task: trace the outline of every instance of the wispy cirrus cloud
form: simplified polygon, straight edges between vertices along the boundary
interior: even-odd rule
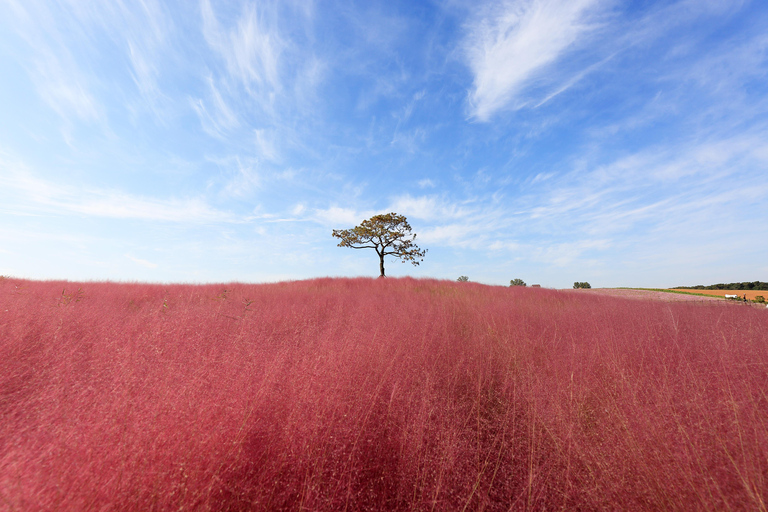
[[[572,171],[561,174],[551,173],[524,183],[519,193],[511,197],[499,191],[452,196],[403,194],[392,198],[380,212],[334,207],[315,211],[317,216],[334,227],[351,226],[375,213],[394,211],[406,215],[426,246],[523,254],[525,259],[562,267],[572,264],[587,255],[632,246],[643,247],[651,243],[668,252],[682,239],[694,241],[705,233],[715,233],[734,244],[747,231],[758,237],[768,234],[766,228],[754,223],[760,211],[768,202],[768,189],[764,177],[768,169],[768,134],[758,129],[746,134],[658,146],[626,155],[603,164],[579,164]]]
[[[483,15],[469,24],[467,36],[463,44],[463,49],[474,78],[474,83],[469,95],[470,111],[471,116],[481,121],[488,121],[496,111],[506,108],[516,108],[526,102],[520,97],[526,86],[538,78],[540,73],[563,57],[570,48],[588,35],[596,26],[595,14],[607,3],[602,0],[508,0],[497,5],[486,7]]]
[[[477,221],[478,208],[468,208],[464,205],[455,203],[448,199],[435,196],[413,196],[409,194],[404,194],[391,199],[385,207],[379,209],[343,207],[334,205],[324,208],[317,208],[311,211],[311,219],[323,225],[346,225],[353,226],[374,215],[392,212],[404,215],[413,222],[414,218],[419,224],[426,226],[454,223],[458,221],[465,222],[472,222]],[[304,213],[303,206],[298,213]]]
[[[313,10],[302,2],[290,2],[268,1],[243,3],[238,11],[228,6],[214,5],[208,0],[200,0],[200,11],[202,19],[202,33],[208,46],[223,64],[223,71],[216,75],[217,80],[227,83],[228,95],[243,105],[256,105],[269,122],[285,111],[294,112],[297,104],[305,108],[311,105],[314,89],[321,81],[325,66],[314,50],[314,45],[309,36]],[[245,91],[244,97],[239,93]]]
[[[39,2],[22,3],[13,1],[5,1],[8,17],[13,23],[12,28],[27,45],[26,58],[21,62],[34,84],[41,99],[52,109],[67,121],[95,121],[102,117],[103,109],[93,92],[91,83],[77,65],[76,59],[58,28],[57,15]]]
[[[213,77],[209,75],[206,80],[210,91],[210,101],[207,102],[201,99],[190,98],[190,104],[197,114],[200,120],[203,130],[208,134],[217,138],[224,139],[230,131],[240,126],[240,122],[237,115],[224,99],[221,93],[215,83]]]
[[[238,217],[212,207],[203,198],[159,198],[135,195],[116,190],[101,189],[93,187],[81,188],[41,178],[33,174],[22,166],[0,159],[0,184],[3,190],[4,202],[13,207],[7,212],[16,215],[81,215],[106,218],[185,223],[237,222],[242,221]]]
[[[436,196],[419,196],[415,197],[409,194],[405,194],[393,198],[388,209],[414,218],[431,221],[438,220],[453,219],[467,216],[470,210],[459,205],[442,199]]]
[[[735,230],[735,226],[749,227],[755,211],[768,202],[768,186],[763,178],[768,170],[768,155],[765,130],[756,129],[750,133],[650,148],[586,170],[574,171],[529,185],[529,193],[520,197],[521,211],[526,221],[520,227],[531,233],[548,233],[552,236],[581,233],[585,237],[614,236],[623,237],[630,233],[650,241],[661,231],[672,234],[667,242],[698,236],[703,232]]]
[[[91,189],[72,199],[57,200],[51,205],[74,212],[92,216],[153,221],[163,221],[189,223],[212,222],[226,222],[236,220],[231,215],[211,207],[202,199],[197,198],[185,199],[161,199],[137,196],[118,192]]]
[[[701,52],[701,41],[675,39],[674,35],[679,31],[702,26],[713,17],[729,17],[740,11],[747,2],[732,2],[685,0],[632,8],[610,0],[503,0],[486,4],[466,25],[466,34],[459,47],[474,79],[468,94],[469,116],[480,121],[489,121],[497,112],[527,107],[538,108],[606,66],[619,56],[632,50],[657,52],[659,61],[650,72],[651,79],[674,80],[682,84],[687,80],[698,80],[712,90],[730,91],[742,87],[747,74],[756,75],[754,69],[761,69],[765,45],[758,36],[745,43],[739,39],[734,41],[735,48],[715,49],[711,57],[708,51],[700,57],[690,52]],[[664,48],[654,46],[666,40]],[[646,62],[637,56],[632,62]]]
[[[553,281],[591,279],[580,271],[625,265],[613,274],[620,277],[645,259],[649,276],[658,265],[688,269],[691,253],[713,255],[716,240],[740,251],[764,252],[768,226],[759,216],[768,204],[767,98],[764,78],[768,70],[767,8],[754,0],[673,0],[666,2],[619,2],[615,0],[469,0],[393,4],[386,1],[317,3],[312,0],[197,0],[190,5],[156,0],[85,1],[77,0],[0,0],[0,63],[14,72],[0,76],[5,122],[0,148],[12,148],[25,168],[0,154],[0,212],[7,217],[3,229],[39,237],[27,243],[27,255],[50,253],[36,248],[59,231],[95,237],[68,243],[74,263],[87,246],[93,257],[153,278],[140,258],[183,280],[193,275],[172,265],[162,254],[199,252],[198,269],[247,268],[258,253],[260,271],[297,277],[331,272],[348,273],[358,253],[341,263],[329,229],[353,227],[372,215],[392,211],[406,215],[430,257],[418,271],[424,275],[486,277],[489,283],[563,269]],[[720,269],[734,269],[724,248]],[[307,256],[288,264],[300,245]],[[34,268],[19,258],[17,268]],[[108,246],[113,255],[96,258]]]
[[[281,37],[277,25],[277,7],[274,3],[264,2],[257,4],[247,4],[233,26],[228,28],[221,25],[209,0],[201,0],[200,5],[203,23],[203,33],[207,42],[223,59],[230,74],[237,79],[250,90],[256,86],[259,90],[254,92],[266,92],[273,94],[283,89],[279,74],[280,59],[286,44]]]
[[[425,178],[418,181],[418,186],[423,189],[428,188],[433,188],[437,185],[435,183],[432,179],[426,178]]]
[[[372,210],[358,210],[353,208],[341,207],[333,205],[326,208],[322,208],[313,210],[310,215],[313,220],[318,223],[325,226],[332,226],[339,229],[343,228],[352,227],[358,224],[364,220],[380,212],[376,212]]]
[[[170,17],[156,0],[141,0],[116,3],[82,2],[67,0],[59,4],[35,0],[20,2],[5,0],[13,28],[28,45],[29,55],[23,62],[41,98],[69,124],[77,122],[105,122],[110,98],[103,97],[104,88],[112,88],[116,78],[94,73],[89,60],[113,44],[130,64],[129,72],[135,86],[135,91],[123,90],[129,98],[136,93],[157,116],[164,110],[159,103],[170,101],[159,84],[163,57],[172,46],[168,37],[173,31],[173,24]]]
[[[168,59],[168,55],[176,52],[175,43],[172,38],[175,34],[175,28],[172,18],[159,0],[132,0],[116,3],[88,3],[75,0],[66,0],[67,9],[77,21],[82,29],[91,33],[94,38],[103,36],[111,41],[122,51],[130,65],[130,76],[143,103],[161,120],[166,109],[164,104],[171,101],[162,88],[161,83],[164,65]]]
[[[231,195],[245,195],[257,181],[282,178],[295,173],[292,163],[283,155],[313,151],[305,142],[319,136],[310,130],[316,104],[314,91],[322,80],[324,65],[316,53],[310,37],[313,11],[311,3],[268,0],[260,2],[240,2],[235,5],[199,0],[200,27],[207,51],[204,56],[208,94],[204,96],[198,94],[190,95],[190,104],[199,117],[203,130],[228,146],[227,154],[237,156],[244,165],[238,165],[236,172],[226,173],[232,178],[224,188]]]
[[[153,269],[158,268],[158,264],[142,259],[134,257],[126,253],[125,257],[130,260],[137,264],[147,268]]]

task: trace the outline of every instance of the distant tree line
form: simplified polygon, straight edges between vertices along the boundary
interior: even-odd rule
[[[683,289],[714,290],[768,290],[768,282],[755,281],[755,282],[728,283],[728,284],[721,283],[705,286],[706,285],[686,286],[679,286],[676,288]]]

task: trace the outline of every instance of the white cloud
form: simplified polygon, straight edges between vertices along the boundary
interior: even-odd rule
[[[276,138],[272,130],[258,129],[254,130],[256,148],[258,151],[258,155],[267,160],[275,162],[279,159],[279,156],[276,145]]]
[[[398,125],[403,122],[407,121],[411,117],[418,102],[422,100],[426,94],[426,90],[421,90],[414,94],[411,100],[403,109],[402,114],[392,114],[399,119]]]
[[[338,229],[346,229],[357,225],[364,220],[376,214],[372,211],[359,211],[349,208],[345,208],[336,206],[332,206],[326,209],[315,209],[313,217],[317,222],[326,225],[330,225]]]
[[[750,96],[743,91],[744,82],[759,80],[765,73],[767,39],[762,31],[745,30],[728,44],[701,51],[702,43],[695,38],[706,32],[711,19],[733,17],[749,2],[683,0],[652,5],[633,10],[614,0],[502,0],[485,4],[470,20],[460,48],[473,76],[473,84],[468,93],[469,116],[480,121],[488,121],[498,112],[507,109],[538,108],[607,65],[628,70],[644,60],[638,56],[656,55],[654,66],[633,72],[642,72],[646,81],[658,80],[655,87],[664,82],[667,92],[690,95],[691,83],[696,82],[700,93],[736,106]],[[666,100],[665,105],[675,107],[680,105],[680,96]],[[684,39],[677,35],[692,32],[696,34]],[[709,114],[723,115],[720,110]],[[657,43],[669,37],[662,46]]]
[[[230,215],[212,208],[202,199],[160,199],[136,196],[119,192],[94,190],[90,190],[79,194],[73,198],[57,200],[52,205],[74,212],[93,216],[123,219],[132,219],[189,223],[231,221],[236,220]]]
[[[204,56],[207,68],[213,75],[211,90],[212,102],[203,104],[199,99],[192,104],[209,132],[219,138],[242,141],[248,137],[252,142],[252,149],[259,160],[275,163],[282,162],[286,147],[302,147],[301,136],[314,114],[318,99],[314,93],[325,75],[326,65],[315,53],[315,43],[310,36],[312,29],[309,22],[314,11],[301,2],[288,2],[276,0],[230,4],[200,0],[203,36],[211,53]],[[241,128],[240,132],[230,133],[236,128]]]
[[[436,220],[457,218],[465,216],[469,213],[458,205],[443,201],[434,196],[426,196],[414,197],[408,194],[394,198],[388,210],[410,217],[427,220]]]
[[[39,56],[36,62],[34,77],[40,96],[47,102],[49,106],[65,119],[69,120],[70,114],[74,114],[78,119],[85,121],[96,121],[103,115],[101,106],[89,89],[86,79],[74,70],[72,66],[67,66],[67,70],[63,69],[57,56],[48,54]]]
[[[599,250],[608,250],[611,246],[611,241],[603,239],[588,239],[575,242],[570,242],[550,244],[543,247],[533,247],[529,248],[535,258],[545,263],[552,264],[559,267],[564,267],[569,266],[582,259],[582,256],[585,252]]]
[[[68,0],[58,3],[29,0],[24,2],[9,2],[12,25],[31,50],[30,54],[20,62],[26,68],[41,98],[70,125],[77,121],[105,123],[108,99],[100,96],[100,92],[107,88],[112,92],[114,82],[106,79],[104,73],[93,73],[95,55],[109,51],[108,43],[112,41],[124,54],[124,58],[130,63],[128,71],[138,91],[158,117],[158,100],[167,101],[158,84],[161,68],[158,58],[171,47],[167,37],[173,26],[171,19],[156,0],[143,0],[114,3],[106,2],[83,2]]]
[[[139,90],[145,95],[150,96],[154,96],[158,94],[157,79],[158,71],[153,61],[147,58],[146,54],[141,50],[137,44],[129,40],[128,45],[129,55],[133,70],[132,76],[135,83]]]
[[[158,267],[158,264],[147,261],[147,260],[136,258],[130,255],[126,254],[126,258],[127,258],[135,263],[136,263],[147,268],[154,269]]]
[[[552,172],[541,172],[537,174],[530,180],[530,185],[536,184],[536,183],[548,180],[556,174]]]
[[[768,200],[768,185],[765,181],[768,163],[763,154],[766,136],[762,130],[752,133],[722,139],[700,140],[682,144],[650,148],[587,171],[579,170],[534,184],[530,195],[519,198],[526,222],[520,225],[531,237],[540,232],[555,237],[567,236],[636,238],[650,240],[662,232],[669,241],[680,241],[704,232],[710,233],[728,226],[746,225],[754,214],[754,209]]]
[[[238,79],[250,90],[254,87],[259,87],[259,91],[274,94],[282,89],[279,74],[280,59],[285,45],[281,38],[277,28],[276,9],[274,5],[267,3],[249,4],[244,9],[235,26],[228,29],[222,27],[219,22],[209,0],[201,0],[200,4],[203,20],[203,33],[209,45],[221,55],[230,74]]]
[[[378,213],[395,212],[406,216],[418,238],[419,243],[432,244],[446,247],[479,249],[487,247],[489,241],[496,239],[507,240],[507,235],[502,231],[510,225],[510,215],[497,207],[486,206],[493,201],[480,201],[472,208],[440,198],[431,196],[413,197],[408,194],[394,199],[387,208],[377,211],[338,207],[334,205],[326,209],[316,209],[313,213],[313,221],[335,228],[350,228]]]
[[[102,22],[105,27],[110,23],[117,28],[113,32],[119,43],[126,47],[131,64],[133,81],[146,103],[158,119],[163,120],[163,109],[157,104],[170,102],[161,89],[160,82],[164,62],[161,58],[172,49],[172,43],[169,38],[173,28],[172,19],[164,11],[161,5],[155,0],[139,0],[138,5],[130,5],[120,4],[119,14],[114,14]]]
[[[474,82],[469,99],[472,116],[482,121],[486,121],[499,110],[509,107],[516,108],[525,102],[519,98],[524,88],[544,70],[555,63],[576,43],[587,35],[594,27],[593,14],[605,2],[601,0],[508,0],[487,10],[481,18],[471,23],[464,45],[467,60],[474,77]]]
[[[215,84],[213,78],[209,75],[207,79],[213,108],[209,111],[205,102],[201,99],[190,99],[191,105],[196,112],[201,122],[201,126],[205,132],[212,136],[222,139],[233,129],[240,125],[239,121],[236,115],[223,98]]]
[[[555,90],[548,94],[533,107],[538,108],[562,93],[569,89],[593,71],[604,65],[609,60],[614,57],[614,53],[608,57],[578,72]]]
[[[237,222],[236,218],[230,214],[211,207],[203,199],[197,198],[180,199],[176,198],[161,199],[128,194],[120,191],[91,188],[79,188],[46,180],[35,176],[19,164],[11,164],[6,160],[0,160],[0,185],[4,193],[6,204],[14,204],[14,214],[45,214],[52,215],[72,214],[121,219],[132,219],[186,223]]]
[[[231,197],[242,197],[246,196],[259,186],[261,182],[260,176],[255,166],[258,163],[254,161],[247,161],[244,165],[239,157],[234,157],[234,165],[230,164],[228,167],[234,167],[234,175],[229,177],[224,187],[224,192]]]
[[[514,242],[497,240],[489,244],[488,249],[492,251],[506,251],[511,252],[520,251],[523,247],[521,244]]]
[[[486,239],[487,233],[478,230],[474,223],[452,223],[428,228],[420,230],[418,234],[418,241],[422,244],[431,244],[459,248],[479,248],[481,244],[479,243],[480,239]]]
[[[415,129],[404,131],[395,131],[395,132],[389,145],[398,147],[412,154],[417,152],[426,139],[427,134],[425,130],[421,128],[415,128]]]
[[[434,188],[436,185],[434,181],[430,179],[426,178],[425,179],[419,180],[418,185],[420,188]]]

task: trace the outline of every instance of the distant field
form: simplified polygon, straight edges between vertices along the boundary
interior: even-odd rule
[[[737,295],[743,297],[745,293],[748,300],[754,300],[756,296],[762,296],[768,300],[768,291],[750,290],[721,290],[677,289],[671,289],[680,292],[702,294],[722,297],[726,295]]]
[[[756,296],[761,295],[768,300],[768,291],[711,290],[675,289],[642,289],[620,288],[595,288],[583,290],[562,290],[568,292],[594,294],[633,299],[646,299],[668,302],[715,302],[723,304],[733,304],[729,301],[718,300],[728,294],[735,294],[741,297],[746,293],[748,299],[753,300]]]
[[[730,302],[723,301],[713,296],[706,296],[689,293],[673,293],[663,290],[619,288],[593,288],[591,289],[562,290],[571,293],[577,293],[599,295],[618,298],[633,299],[652,300],[664,302],[682,302],[697,303],[720,304],[731,305]]]
[[[411,279],[328,279],[270,284],[171,285],[47,282],[0,279],[0,511],[148,510],[161,511],[308,510],[317,511],[606,510],[765,510],[768,502],[768,313],[713,298],[667,293],[690,301],[633,300],[590,290],[563,291]]]

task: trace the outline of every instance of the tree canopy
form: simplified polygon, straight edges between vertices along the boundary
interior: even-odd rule
[[[768,291],[768,282],[755,281],[753,282],[720,283],[712,285],[680,286],[675,288],[682,289],[696,289],[719,290],[764,290]]]
[[[423,259],[427,251],[419,248],[414,242],[416,235],[407,221],[406,217],[393,212],[374,216],[351,229],[333,230],[332,236],[340,239],[338,247],[349,247],[355,249],[361,249],[370,248],[375,250],[380,259],[380,277],[385,277],[384,257],[389,255],[399,258],[404,262],[408,261],[417,266]]]

